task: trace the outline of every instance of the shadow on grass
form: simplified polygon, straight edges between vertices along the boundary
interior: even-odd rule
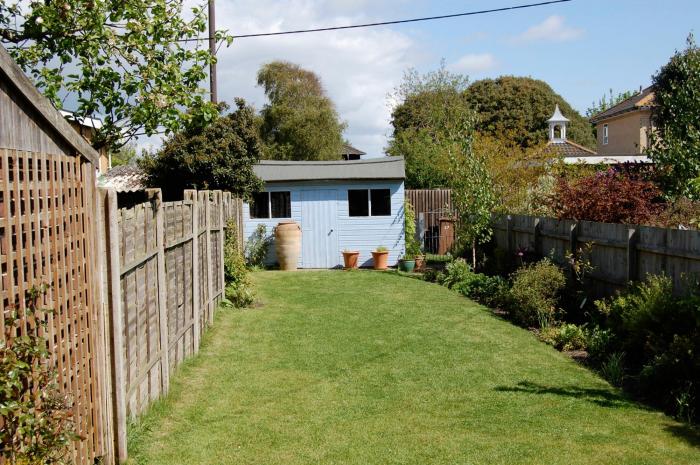
[[[686,424],[674,424],[668,425],[665,429],[670,433],[675,436],[681,439],[691,446],[696,448],[700,448],[700,429],[691,426]]]
[[[639,406],[624,396],[608,389],[588,388],[583,388],[575,386],[565,386],[559,387],[543,385],[527,381],[522,381],[514,386],[497,386],[495,390],[501,392],[518,392],[532,394],[549,394],[580,399],[588,401],[604,407],[613,408]]]

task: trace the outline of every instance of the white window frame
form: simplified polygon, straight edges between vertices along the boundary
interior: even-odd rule
[[[263,192],[267,195],[268,213],[268,217],[253,217],[251,208],[254,202],[249,203],[249,215],[252,220],[256,220],[279,219],[292,219],[291,214],[291,191],[286,191],[283,190],[279,191],[267,191]],[[289,192],[290,206],[289,210],[290,212],[290,217],[272,217],[271,192]]]
[[[609,128],[608,124],[604,124],[603,127],[603,145],[608,145],[609,141]]]
[[[348,193],[347,197],[348,199],[348,218],[368,218],[375,217],[379,218],[384,217],[384,218],[393,216],[393,209],[391,203],[392,197],[392,193],[390,188],[378,188],[374,188],[360,189],[347,189]],[[358,191],[367,190],[368,208],[368,215],[364,216],[350,216],[349,211],[350,211],[349,204],[350,201],[349,196],[349,190]],[[372,215],[372,198],[371,191],[374,190],[389,190],[389,209],[390,213],[387,215]]]

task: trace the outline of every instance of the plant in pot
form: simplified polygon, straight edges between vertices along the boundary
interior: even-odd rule
[[[413,255],[409,255],[408,253],[402,257],[399,261],[399,270],[410,273],[414,271],[416,265],[416,261]]]
[[[384,270],[388,268],[388,256],[389,252],[387,247],[379,246],[372,252],[373,260],[373,268],[377,270]]]
[[[344,260],[344,269],[354,269],[358,268],[359,251],[354,251],[346,249],[342,252]]]

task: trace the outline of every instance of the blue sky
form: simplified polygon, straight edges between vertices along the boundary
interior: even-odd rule
[[[219,58],[220,95],[225,101],[241,95],[259,109],[265,102],[262,92],[255,84],[255,74],[261,64],[277,59],[295,62],[318,73],[348,127],[345,134],[352,144],[374,156],[382,156],[390,131],[389,120],[392,105],[386,97],[400,82],[404,71],[412,66],[423,72],[436,69],[443,57],[450,69],[469,75],[472,80],[503,75],[529,76],[544,80],[581,112],[611,88],[617,91],[636,89],[649,84],[651,75],[666,62],[675,50],[683,48],[689,31],[700,32],[700,0],[576,0],[567,3],[511,12],[368,29],[237,40],[230,48],[222,48]],[[218,24],[234,34],[266,32],[446,14],[524,4],[532,0],[465,0],[461,1],[389,0],[217,0]]]

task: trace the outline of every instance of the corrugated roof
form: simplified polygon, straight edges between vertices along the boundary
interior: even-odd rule
[[[653,105],[654,94],[653,87],[648,87],[640,92],[610,108],[592,117],[590,121],[595,124],[599,122],[619,115],[625,113],[637,110],[650,109]]]
[[[405,165],[403,157],[384,157],[375,159],[347,161],[286,161],[264,160],[253,167],[256,175],[266,182],[295,181],[324,180],[360,180],[383,179],[405,179]]]
[[[117,192],[134,192],[142,190],[146,188],[146,178],[145,174],[138,166],[132,165],[124,165],[112,168],[106,173],[102,175],[98,178],[98,183],[99,187],[113,189]]]

